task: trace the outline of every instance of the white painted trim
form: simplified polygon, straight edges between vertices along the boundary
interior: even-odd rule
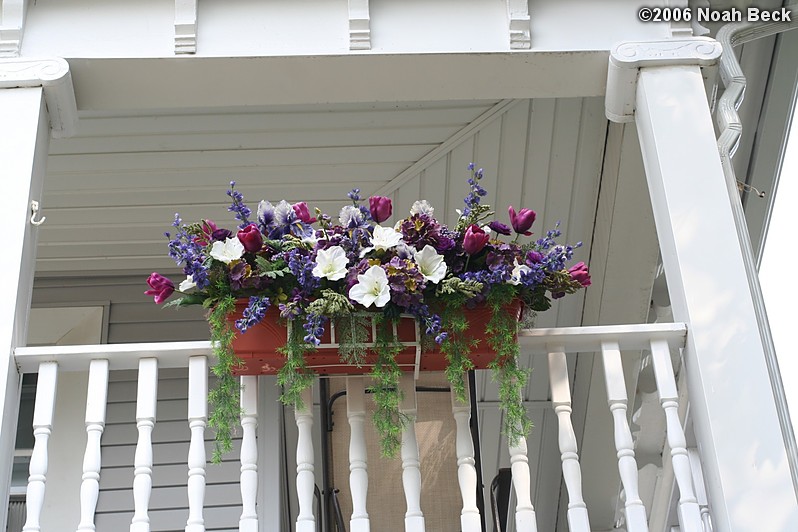
[[[651,339],[662,339],[668,341],[672,348],[678,348],[684,346],[687,330],[685,323],[658,323],[654,324],[619,325],[555,328],[526,329],[519,332],[519,344],[523,353],[548,354],[550,345],[556,345],[563,351],[567,353],[600,351],[602,342],[617,342],[621,350],[636,350],[647,349]]]
[[[599,50],[575,52],[542,51],[470,53],[363,54],[303,56],[230,57],[194,57],[189,61],[182,57],[152,58],[77,58],[69,59],[76,90],[80,95],[80,111],[167,109],[219,108],[323,103],[329,105],[343,103],[400,102],[520,98],[562,98],[604,95],[608,52]],[[131,98],[130,86],[137,86],[136,94]]]
[[[635,116],[674,316],[690,325],[683,357],[696,437],[706,474],[713,521],[716,530],[753,531],[768,529],[798,529],[798,504],[792,478],[790,458],[779,419],[763,343],[745,270],[745,260],[729,201],[701,73],[697,66],[665,66],[640,70]],[[758,515],[755,521],[740,521],[740,515]],[[746,419],[745,430],[740,430],[739,419]],[[775,496],[780,498],[779,505],[769,504]],[[761,513],[762,505],[769,505],[769,513]]]
[[[350,50],[371,50],[369,0],[348,0],[349,30],[349,46]]]
[[[158,358],[160,368],[186,368],[189,364],[189,358],[193,356],[211,356],[211,343],[207,341],[198,341],[194,342],[175,342],[153,343],[64,346],[19,347],[14,351],[20,373],[35,373],[40,362],[57,360],[65,371],[86,370],[91,360],[99,358],[109,358],[110,370],[129,369],[137,369],[139,358]]]
[[[24,59],[10,58],[0,60],[0,89],[30,87],[43,87],[45,100],[49,117],[53,137],[59,138],[73,136],[77,127],[77,107],[69,64],[63,59],[59,58],[37,59]]]
[[[197,45],[197,0],[175,0],[174,42],[175,50],[175,54],[192,54],[196,53]]]
[[[688,65],[711,66],[717,64],[722,52],[720,44],[711,38],[701,37],[694,37],[661,41],[639,42],[622,42],[611,51],[608,71],[605,110],[607,118],[614,122],[630,122],[634,120],[635,98],[639,69],[648,66],[659,66]]]
[[[28,208],[31,197],[40,197],[43,186],[50,132],[48,127],[42,87],[13,90],[0,90],[0,122],[14,126],[0,128],[0,159],[3,163],[3,193],[0,197],[0,208],[5,220],[5,257],[0,263],[0,275],[9,282],[0,309],[0,418],[0,452],[4,456],[12,456],[19,409],[21,376],[16,370],[13,358],[13,348],[24,344],[33,283],[37,229],[28,223]],[[12,460],[0,461],[0,500],[6,501],[11,477]],[[6,522],[7,505],[0,505],[0,526]]]
[[[508,19],[509,45],[512,50],[523,50],[531,48],[531,40],[530,19],[528,5],[528,0],[506,0]]]
[[[39,362],[58,361],[64,371],[86,370],[90,361],[99,358],[109,358],[111,370],[136,369],[140,358],[158,358],[160,368],[173,368],[188,367],[189,358],[193,356],[211,356],[211,343],[207,341],[173,342],[94,345],[17,347],[14,352],[20,373],[32,373],[37,371]],[[555,342],[566,352],[600,351],[602,341],[617,341],[623,350],[645,349],[650,339],[665,339],[674,348],[683,346],[687,330],[683,323],[646,324],[534,329],[522,330],[519,334],[519,343],[523,352],[548,354],[547,344]]]
[[[21,44],[24,34],[26,14],[27,10],[28,0],[2,0],[0,3],[0,19],[3,23],[0,26],[0,57],[16,57],[20,55]]]

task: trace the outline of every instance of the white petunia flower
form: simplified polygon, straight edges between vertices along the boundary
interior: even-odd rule
[[[433,217],[434,209],[431,205],[427,200],[418,200],[413,203],[410,209],[410,215],[420,214],[424,214]]]
[[[236,236],[228,238],[223,242],[219,241],[215,241],[212,246],[210,253],[211,257],[224,263],[229,264],[233,261],[241,258],[245,250],[243,245]]]
[[[425,279],[435,284],[439,282],[445,277],[447,270],[447,266],[444,261],[444,257],[438,254],[434,247],[426,244],[423,250],[414,252],[414,259],[418,267],[418,269]]]
[[[519,285],[521,282],[521,277],[522,273],[528,273],[532,270],[530,267],[524,264],[519,264],[515,258],[513,271],[511,273],[511,278],[507,282],[513,285]]]
[[[384,307],[390,299],[390,290],[387,275],[384,269],[377,265],[372,266],[363,274],[357,275],[358,283],[353,286],[349,292],[349,297],[353,300],[361,304],[365,307],[369,307],[373,304],[377,307]]]
[[[374,228],[371,240],[371,246],[363,249],[360,254],[360,257],[362,257],[371,250],[386,250],[396,246],[402,242],[402,234],[396,231],[392,228],[387,228],[377,225]]]
[[[343,248],[339,246],[332,246],[330,248],[319,250],[316,259],[316,265],[312,271],[313,275],[318,278],[326,278],[332,281],[339,280],[345,277],[347,273],[347,269],[348,259]]]
[[[186,279],[181,282],[178,287],[178,291],[185,293],[191,290],[196,288],[196,283],[194,283],[192,275],[188,275]]]

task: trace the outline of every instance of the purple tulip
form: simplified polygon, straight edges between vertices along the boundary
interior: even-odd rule
[[[511,234],[511,230],[510,227],[496,220],[494,220],[487,225],[494,231],[499,234],[507,236]]]
[[[253,222],[237,232],[238,239],[242,244],[247,252],[257,252],[263,247],[263,238],[257,226]]]
[[[489,240],[489,235],[483,231],[480,227],[474,224],[467,228],[464,236],[463,245],[464,250],[470,255],[474,255],[483,249]]]
[[[522,208],[517,214],[511,205],[508,210],[512,227],[516,233],[528,236],[532,234],[529,230],[536,218],[536,213],[530,209]]]
[[[154,296],[154,300],[156,304],[161,304],[172,295],[175,289],[174,283],[169,279],[155,272],[153,272],[147,280],[147,284],[152,288],[144,292],[145,295]]]
[[[309,210],[306,202],[298,202],[292,206],[297,218],[304,223],[309,224],[316,222],[318,220],[314,217],[312,217]]]
[[[369,206],[371,217],[375,222],[380,223],[388,219],[392,213],[392,202],[390,198],[381,196],[373,196],[369,198]]]
[[[591,286],[591,281],[588,269],[584,262],[579,262],[572,267],[568,270],[570,275],[572,279],[580,283],[584,287]]]

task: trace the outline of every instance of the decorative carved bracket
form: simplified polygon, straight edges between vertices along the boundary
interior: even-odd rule
[[[626,42],[619,44],[611,51],[608,71],[607,88],[605,102],[605,113],[608,119],[614,122],[629,122],[634,121],[635,101],[638,72],[640,68],[691,65],[715,68],[723,51],[721,45],[713,39],[705,37],[693,37],[660,41]]]
[[[174,28],[175,54],[192,54],[196,53],[197,41],[197,0],[175,0],[175,19]]]
[[[349,32],[350,50],[371,50],[370,33],[370,25],[369,0],[349,0],[348,4],[349,10]]]
[[[506,0],[507,11],[509,22],[509,40],[511,49],[531,49],[531,40],[530,19],[527,0]]]
[[[74,134],[77,127],[77,109],[74,89],[68,62],[60,58],[31,60],[26,59],[9,58],[0,60],[0,89],[34,87],[43,87],[45,101],[49,116],[52,135],[57,138],[70,136]]]
[[[14,57],[19,56],[24,29],[27,6],[28,0],[0,0],[0,20],[2,20],[2,24],[0,24],[0,57]]]

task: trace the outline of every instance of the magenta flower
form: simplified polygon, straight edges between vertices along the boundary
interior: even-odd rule
[[[253,223],[251,223],[238,231],[237,235],[238,239],[244,247],[247,252],[257,252],[263,247],[263,238],[258,227]]]
[[[314,217],[312,217],[309,210],[306,202],[298,202],[292,206],[297,218],[304,223],[309,224],[316,222],[318,220]]]
[[[175,289],[175,285],[170,279],[155,272],[153,272],[146,281],[151,288],[143,293],[146,295],[154,296],[154,300],[156,304],[161,304],[172,295]]]
[[[572,267],[568,270],[570,275],[572,279],[580,283],[583,287],[587,287],[591,285],[591,281],[588,269],[584,262],[579,262]]]
[[[380,223],[388,219],[392,213],[392,202],[390,198],[381,196],[373,196],[369,198],[370,215],[375,222]]]
[[[464,236],[463,245],[464,250],[470,255],[474,255],[483,249],[489,240],[489,234],[484,231],[477,225],[473,224],[467,228]]]
[[[514,208],[511,205],[508,210],[512,227],[516,233],[528,236],[532,234],[529,230],[536,218],[536,213],[530,209],[522,208],[517,214]]]

